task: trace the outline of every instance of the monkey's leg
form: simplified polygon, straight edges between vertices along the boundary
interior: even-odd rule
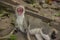
[[[42,34],[35,34],[35,36],[37,39],[38,40],[43,40],[42,36],[40,35]]]
[[[31,35],[32,34],[36,36],[38,40],[40,40],[38,36],[38,34],[42,35],[40,37],[42,36],[45,40],[50,40],[50,38],[48,34],[47,35],[42,32],[42,28],[35,28],[37,29],[33,29],[29,31]],[[42,38],[40,39],[42,40]]]
[[[43,28],[41,28],[40,31],[40,33],[45,40],[51,40],[51,39],[48,34],[44,34],[42,31]]]
[[[37,28],[29,30],[29,33],[33,35],[40,33],[40,28]]]
[[[39,32],[40,28],[36,28],[38,29],[33,29],[29,30],[29,32],[31,35],[35,35],[36,39],[39,40],[43,40],[43,39],[40,33]]]

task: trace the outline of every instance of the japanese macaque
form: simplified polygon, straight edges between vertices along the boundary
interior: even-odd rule
[[[35,28],[37,29],[33,29],[29,31],[31,33],[29,34],[36,35],[34,36],[38,39],[36,40],[45,40],[43,39],[48,40],[55,39],[56,38],[56,34],[57,34],[55,30],[54,29],[50,35],[48,34],[44,34],[42,30],[44,29],[42,28]]]
[[[31,33],[29,34],[34,34],[37,39],[38,40],[43,40],[43,38],[46,40],[50,40],[51,39],[48,34],[44,34],[42,31],[42,28],[35,28],[37,29],[33,29],[29,31]]]
[[[29,35],[29,34],[34,35],[36,35],[34,36],[38,39],[36,40],[43,40],[43,38],[46,40],[51,40],[51,37],[49,35],[51,34],[51,30],[52,30],[47,24],[43,22],[39,19],[36,19],[35,17],[34,21],[32,21],[32,17],[30,18],[29,16],[29,22],[27,23],[28,25],[28,28],[26,30],[27,30],[26,34]],[[25,9],[24,7],[20,5],[21,6],[17,6],[16,9],[16,24],[17,24],[16,28],[17,28],[22,32],[24,33],[25,32],[25,26],[23,26],[23,23],[25,16],[24,17]],[[28,24],[28,23],[29,23],[30,24]],[[52,34],[52,36],[53,36],[53,35]],[[29,37],[29,39],[30,39],[30,38]]]
[[[16,22],[17,26],[16,26],[20,31],[24,32],[23,22],[24,18],[25,8],[22,6],[20,5],[16,7]]]
[[[51,4],[52,0],[45,0],[46,3]]]
[[[48,4],[51,4],[53,1],[58,2],[60,1],[58,0],[46,0],[44,1]]]
[[[51,4],[53,0],[42,0],[38,3],[43,4]]]

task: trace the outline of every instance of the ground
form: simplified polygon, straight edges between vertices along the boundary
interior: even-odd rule
[[[37,8],[35,10],[39,10],[38,13],[35,12],[35,13],[32,14],[32,13],[27,12],[25,16],[27,18],[29,19],[29,22],[31,24],[31,28],[35,28],[35,27],[43,27],[44,26],[44,27],[51,27],[51,28],[54,28],[58,30],[58,34],[56,35],[57,38],[55,40],[60,40],[60,28],[59,27],[60,27],[59,23],[60,24],[60,16],[56,16],[56,14],[60,15],[60,10],[51,9],[51,8],[40,8],[40,9],[38,9]],[[11,18],[10,17],[9,18],[8,17],[5,17],[0,20],[0,29],[4,29],[4,30],[7,29],[7,30],[2,32],[2,35],[5,35],[5,33],[10,33],[6,31],[10,31],[13,27],[10,26],[11,24],[10,24],[11,23]],[[17,33],[14,33],[16,36],[17,37],[17,40],[27,40],[27,37],[26,34],[18,31]],[[21,4],[25,6],[28,6],[30,8],[29,6],[30,6],[30,4],[29,5],[27,3],[24,4],[24,2],[22,2],[21,0],[17,0],[17,2],[19,2]],[[53,20],[55,22],[55,24],[53,22],[50,22],[47,19],[50,19]],[[14,14],[13,13],[11,17],[16,14],[15,13]],[[33,40],[33,39],[36,40],[36,39],[34,39],[34,37],[32,36],[31,37],[33,37],[32,39]],[[31,7],[31,9],[34,9],[34,7]],[[43,21],[40,23],[40,21]],[[1,33],[0,33],[0,36],[1,36]],[[44,20],[46,20],[45,22]],[[51,24],[49,25],[49,23]],[[53,23],[54,25],[52,25]],[[35,14],[37,14],[35,15]],[[48,18],[46,19],[46,18]],[[55,22],[55,21],[57,21]],[[56,23],[56,22],[58,22]],[[10,2],[10,1],[9,1]],[[11,2],[12,3],[12,2]],[[14,4],[15,5],[15,4]],[[16,4],[17,5],[17,4]],[[1,18],[1,17],[0,17]],[[56,24],[56,25],[55,24]],[[47,25],[48,25],[48,26]],[[48,29],[49,30],[49,29]],[[50,29],[51,30],[51,29]],[[1,32],[1,31],[0,31]],[[4,33],[5,32],[5,33]]]

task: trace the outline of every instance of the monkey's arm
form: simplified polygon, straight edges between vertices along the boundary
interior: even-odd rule
[[[42,29],[41,27],[40,32],[41,36],[46,40],[50,40],[50,38],[48,34],[44,34],[42,31]]]
[[[38,40],[43,40],[42,36],[40,35],[42,34],[35,34],[35,36],[37,39]]]

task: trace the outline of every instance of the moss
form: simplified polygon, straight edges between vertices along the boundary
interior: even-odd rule
[[[9,39],[10,40],[16,40],[16,36],[15,35],[11,35]]]
[[[56,14],[54,15],[60,17],[60,13]]]
[[[31,0],[31,4],[34,4],[35,2],[35,0]]]
[[[3,11],[4,13],[4,10],[0,10],[0,18],[3,14],[4,15]]]
[[[0,32],[4,30],[5,29],[0,29]]]
[[[26,3],[33,4],[35,3],[35,0],[25,0]]]

